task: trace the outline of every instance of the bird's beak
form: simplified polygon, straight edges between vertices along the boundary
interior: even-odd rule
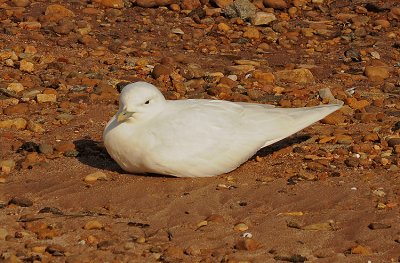
[[[120,123],[125,121],[129,118],[135,113],[133,112],[129,112],[125,110],[123,110],[119,113],[118,113],[117,117],[117,121]]]

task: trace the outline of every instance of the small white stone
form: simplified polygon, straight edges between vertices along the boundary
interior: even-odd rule
[[[183,30],[179,28],[175,28],[170,31],[175,34],[181,35],[185,34]]]
[[[370,53],[371,55],[374,59],[378,59],[378,61],[381,57],[379,53],[375,51],[373,51]]]
[[[253,236],[250,232],[246,232],[242,234],[242,237],[247,238],[252,238]]]
[[[227,77],[232,80],[235,81],[239,80],[238,79],[238,76],[236,75],[228,75]]]

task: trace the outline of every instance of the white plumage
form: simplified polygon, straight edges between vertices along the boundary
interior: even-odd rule
[[[180,177],[206,177],[218,175],[232,171],[250,158],[260,149],[287,137],[321,119],[342,107],[336,104],[304,108],[276,108],[270,105],[246,103],[237,103],[219,100],[205,100],[195,99],[171,101],[165,99],[161,92],[154,86],[145,82],[136,82],[123,88],[120,98],[119,112],[108,122],[103,135],[105,147],[113,159],[125,170],[131,173],[153,173],[169,175]]]

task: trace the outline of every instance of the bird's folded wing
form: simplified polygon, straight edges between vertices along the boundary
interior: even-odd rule
[[[219,174],[232,170],[252,156],[264,143],[262,136],[254,137],[255,123],[248,128],[247,111],[243,106],[234,103],[219,101],[205,101],[201,103],[189,103],[180,109],[169,114],[163,114],[158,118],[163,118],[155,125],[149,129],[147,133],[152,135],[152,147],[148,148],[146,155],[149,162],[155,162],[169,170],[169,173],[181,176],[200,176],[196,173],[200,169],[209,173],[201,175],[203,176]]]
[[[340,107],[332,105],[295,109],[284,109],[259,106],[252,104],[240,104],[222,101],[205,101],[201,103],[196,103],[188,101],[186,106],[181,106],[170,114],[162,114],[159,121],[155,121],[154,127],[149,128],[147,135],[151,134],[152,142],[146,154],[149,162],[158,163],[162,167],[169,169],[168,173],[183,176],[208,176],[196,174],[198,170],[207,171],[211,175],[220,174],[234,169],[253,155],[261,148],[287,137],[319,120]]]

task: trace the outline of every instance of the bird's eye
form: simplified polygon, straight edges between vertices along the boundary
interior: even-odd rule
[[[147,104],[151,103],[150,102],[150,100],[148,100],[144,103]]]

